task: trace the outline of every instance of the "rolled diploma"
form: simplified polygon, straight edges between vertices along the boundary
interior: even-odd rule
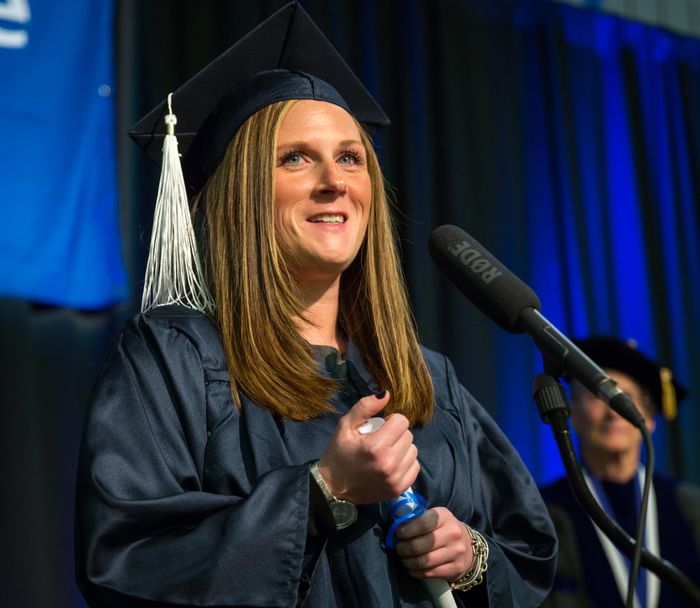
[[[423,578],[421,581],[428,592],[435,608],[457,608],[456,604],[449,585],[447,581],[443,579],[429,578]],[[384,423],[384,419],[379,417],[374,417],[369,419],[357,429],[362,434],[368,434],[373,432],[380,428]],[[398,508],[396,513],[397,517],[401,517],[411,512],[415,507],[415,503],[408,503]],[[386,503],[393,507],[397,502],[406,498],[405,494],[412,491],[410,487],[403,494],[395,498],[387,500]]]

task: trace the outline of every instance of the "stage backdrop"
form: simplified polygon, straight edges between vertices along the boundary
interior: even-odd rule
[[[432,228],[447,222],[462,226],[538,291],[545,314],[567,334],[580,335],[593,331],[637,338],[641,348],[666,361],[691,391],[675,423],[659,425],[655,438],[660,469],[700,482],[700,447],[693,434],[700,425],[700,217],[700,41],[603,14],[539,0],[404,0],[397,2],[308,0],[302,3],[386,109],[394,124],[375,139],[396,203],[407,277],[423,342],[450,355],[464,383],[498,420],[539,482],[546,482],[562,470],[547,429],[539,420],[530,395],[532,379],[541,369],[540,358],[527,337],[507,334],[489,322],[440,275],[427,254],[426,243]],[[81,606],[72,578],[72,504],[75,460],[82,409],[108,343],[125,318],[137,310],[158,174],[124,135],[129,125],[284,2],[231,2],[227,0],[121,0],[117,4],[117,126],[124,253],[133,300],[94,313],[80,312],[81,302],[62,301],[73,309],[33,305],[42,295],[16,292],[22,299],[0,299],[1,440],[7,496],[2,518],[6,580],[0,586],[0,605]],[[6,31],[32,33],[26,22],[8,21],[1,7],[39,4],[6,0],[0,7],[0,44]],[[88,134],[90,119],[77,109],[64,118],[74,137]],[[94,288],[104,302],[125,295],[123,283],[107,280]],[[105,31],[98,10],[80,30]],[[105,272],[84,273],[85,282],[116,275]],[[109,236],[110,229],[84,236],[95,241]],[[31,253],[45,248],[33,232]],[[72,76],[59,91],[80,87]],[[59,146],[55,162],[63,162],[66,151]],[[110,117],[98,121],[109,133]],[[10,96],[4,87],[0,109]],[[44,139],[32,141],[38,151]]]
[[[0,72],[2,79],[0,102],[0,199],[4,216],[0,228],[0,295],[82,309],[96,309],[114,304],[127,296],[119,230],[114,119],[113,0],[73,0],[64,3],[53,0],[6,0],[0,3]]]

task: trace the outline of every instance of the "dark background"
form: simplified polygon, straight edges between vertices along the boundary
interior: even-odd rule
[[[394,124],[375,138],[396,203],[407,278],[423,342],[450,355],[464,384],[486,405],[513,441],[538,482],[550,480],[562,470],[546,429],[539,420],[530,396],[531,381],[542,365],[528,339],[498,330],[438,274],[426,251],[430,230],[445,222],[462,226],[540,293],[545,314],[567,333],[578,336],[593,331],[638,338],[641,347],[668,363],[692,392],[676,423],[662,423],[655,436],[659,469],[700,482],[700,450],[693,436],[700,423],[700,252],[700,176],[700,67],[699,42],[608,16],[534,0],[336,1],[306,1],[302,4],[387,111]],[[72,535],[74,474],[83,410],[105,351],[126,318],[137,312],[158,174],[126,136],[127,127],[284,2],[237,2],[218,0],[119,0],[115,17],[121,212],[125,259],[132,286],[133,299],[107,310],[76,311],[18,300],[0,299],[0,367],[3,371],[2,437],[4,485],[0,603],[4,606],[81,606],[73,580]]]

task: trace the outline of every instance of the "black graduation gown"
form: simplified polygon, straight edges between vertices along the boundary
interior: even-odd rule
[[[559,557],[555,582],[551,595],[543,605],[547,608],[624,608],[624,602],[614,581],[613,574],[590,519],[576,500],[565,477],[543,488],[542,493],[555,525],[559,539]],[[653,479],[658,511],[659,543],[661,556],[671,562],[697,584],[700,584],[700,488],[655,474]],[[677,589],[661,580],[658,608],[682,608],[691,605]],[[630,510],[636,510],[635,504],[630,504]]]
[[[180,307],[163,307],[130,320],[111,350],[87,411],[79,468],[76,535],[77,575],[82,591],[92,606],[306,606],[310,607],[431,606],[421,584],[407,574],[393,552],[382,548],[383,528],[378,505],[359,506],[359,520],[345,531],[309,538],[309,464],[320,457],[340,416],[361,396],[376,389],[352,343],[347,354],[350,382],[332,401],[338,412],[305,422],[281,420],[244,398],[240,411],[232,404],[224,353],[215,328],[202,314]],[[435,386],[437,405],[431,424],[413,429],[422,469],[414,489],[426,497],[430,506],[443,505],[485,535],[490,547],[487,582],[467,593],[471,606],[539,606],[553,579],[556,543],[552,524],[534,483],[513,447],[481,406],[458,383],[451,363],[442,355],[424,351]]]

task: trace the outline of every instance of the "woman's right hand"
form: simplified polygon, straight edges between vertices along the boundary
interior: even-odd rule
[[[339,498],[357,504],[368,504],[394,498],[407,489],[417,478],[420,468],[417,457],[417,452],[407,418],[400,414],[390,414],[382,426],[373,433],[361,434],[358,429],[370,418],[380,412],[389,403],[390,394],[386,392],[381,396],[370,395],[359,400],[340,420],[318,464],[319,471],[334,495]]]

